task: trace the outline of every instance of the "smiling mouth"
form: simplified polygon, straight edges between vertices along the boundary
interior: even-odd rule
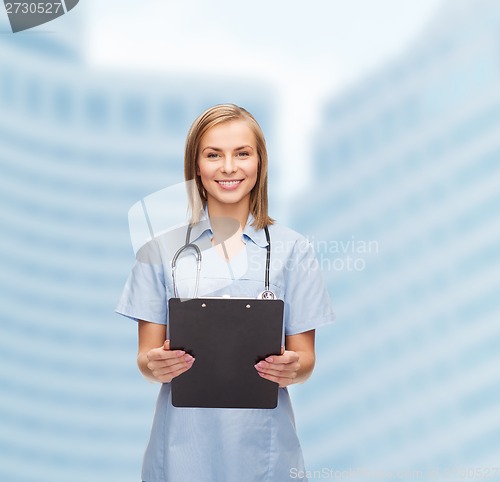
[[[217,182],[222,188],[226,189],[230,189],[235,188],[244,181],[241,179],[238,180],[218,180],[214,182]]]

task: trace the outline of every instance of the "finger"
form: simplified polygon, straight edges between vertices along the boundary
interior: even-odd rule
[[[174,367],[178,365],[182,366],[183,364],[190,363],[195,359],[190,354],[186,354],[181,357],[176,357],[164,359],[157,360],[153,360],[149,361],[147,365],[150,370],[155,370]]]
[[[168,381],[191,368],[194,363],[195,359],[194,358],[189,362],[185,362],[177,364],[172,366],[166,367],[160,367],[156,369],[152,370],[152,374],[159,379],[165,379],[169,378],[171,379],[166,381]]]
[[[158,349],[153,349],[148,352],[147,355],[148,360],[163,360],[171,358],[179,358],[185,355],[185,351],[181,350],[166,350],[162,347]]]
[[[284,370],[286,365],[281,363],[272,363],[264,361],[260,361],[260,362],[253,366],[259,371],[267,371],[269,370],[282,371]]]
[[[192,363],[188,365],[189,366],[179,368],[178,370],[164,374],[155,375],[160,381],[164,383],[168,383],[178,376],[187,371],[192,367]]]
[[[264,369],[266,370],[257,369],[258,373],[272,376],[281,378],[294,379],[297,377],[297,372],[296,370],[290,371],[282,371],[271,369]]]
[[[266,361],[270,363],[280,363],[284,364],[291,363],[296,361],[300,358],[299,357],[298,353],[291,351],[285,351],[284,354],[280,355],[273,355],[265,358],[265,362]]]
[[[163,347],[164,350],[170,350],[170,340],[165,340]]]
[[[166,378],[170,377],[171,379],[188,370],[194,364],[194,359],[193,362],[180,365],[176,365],[175,367],[163,368],[152,371],[153,375],[158,378]]]
[[[264,370],[271,369],[281,371],[296,371],[300,369],[300,364],[298,361],[280,362],[277,359],[272,362],[265,361],[261,361],[254,366],[259,370]]]

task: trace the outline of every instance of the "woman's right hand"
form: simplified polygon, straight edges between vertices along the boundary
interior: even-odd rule
[[[195,360],[192,356],[181,350],[170,350],[170,341],[166,340],[162,347],[150,349],[146,354],[147,360],[147,367],[155,379],[163,383],[169,383],[174,378],[185,372],[191,368]]]

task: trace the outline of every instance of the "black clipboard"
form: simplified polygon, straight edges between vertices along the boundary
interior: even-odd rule
[[[278,384],[260,377],[254,366],[259,361],[270,355],[280,355],[282,341],[284,304],[282,300],[243,299],[237,298],[199,298],[187,299],[171,298],[169,302],[169,334],[171,349],[182,349],[196,358],[192,368],[172,380],[172,404],[177,407],[234,408],[273,408],[277,407]]]

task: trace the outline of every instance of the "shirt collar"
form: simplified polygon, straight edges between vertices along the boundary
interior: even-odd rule
[[[207,206],[205,208],[204,213],[201,219],[196,223],[192,225],[192,229],[191,233],[190,242],[193,243],[197,241],[206,231],[209,231],[211,237],[213,234],[213,232],[208,214]]]
[[[243,236],[247,237],[253,241],[256,245],[263,248],[268,246],[268,242],[265,233],[265,229],[256,229],[252,224],[255,218],[250,212],[248,217],[247,222],[243,231]]]
[[[255,227],[251,225],[255,219],[251,212],[249,215],[243,231],[243,236],[245,243],[247,238],[260,247],[266,247],[268,244],[264,229],[255,229]],[[209,231],[211,237],[213,232],[208,214],[208,208],[206,205],[204,212],[204,218],[192,226],[191,236],[190,241],[194,243],[207,231]]]

